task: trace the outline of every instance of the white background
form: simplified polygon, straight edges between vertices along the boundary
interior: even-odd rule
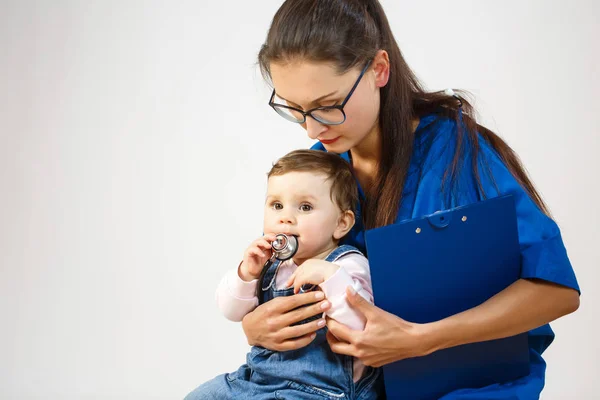
[[[178,399],[213,375],[236,369],[244,360],[248,347],[239,324],[228,322],[216,310],[213,291],[225,270],[236,266],[246,245],[261,232],[265,175],[274,160],[288,151],[312,144],[300,128],[285,121],[266,106],[270,91],[255,67],[256,55],[280,1],[257,2],[1,0],[0,7],[0,399]],[[418,2],[383,0],[383,4],[406,59],[429,89],[462,88],[474,92],[483,122],[501,135],[520,155],[557,220],[583,292],[579,311],[552,324],[558,338],[545,354],[549,366],[543,399],[600,398],[595,389],[600,372],[597,333],[599,266],[599,78],[600,7],[596,1],[442,1]]]

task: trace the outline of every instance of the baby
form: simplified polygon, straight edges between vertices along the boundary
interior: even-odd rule
[[[350,285],[364,298],[373,303],[368,261],[356,248],[339,243],[355,224],[355,208],[358,201],[358,192],[356,182],[348,163],[337,154],[313,150],[296,150],[279,159],[268,174],[268,183],[264,214],[263,236],[252,242],[245,252],[242,263],[224,276],[216,292],[217,303],[224,316],[233,321],[239,321],[260,304],[279,296],[292,296],[304,287],[314,285],[322,290],[332,307],[324,314],[353,329],[363,330],[365,322],[361,314],[353,310],[346,301],[345,290]],[[311,343],[303,348],[282,352],[275,352],[259,346],[252,346],[246,363],[233,373],[221,375],[205,383],[188,395],[187,399],[232,399],[285,397],[284,393],[293,398],[303,398],[313,394],[349,398],[377,398],[376,387],[373,383],[381,372],[376,368],[366,367],[357,359],[332,352],[326,340],[325,329],[320,329]],[[275,235],[280,233],[297,237],[298,249],[293,258],[285,261],[276,261],[263,272],[263,267],[271,255]],[[322,318],[321,314],[300,323]]]

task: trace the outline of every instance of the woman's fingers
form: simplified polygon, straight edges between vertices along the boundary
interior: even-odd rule
[[[367,320],[376,315],[379,310],[375,305],[369,302],[359,294],[351,287],[347,287],[346,290],[347,299],[352,308],[359,312],[365,316]]]
[[[322,314],[331,307],[331,303],[326,300],[307,306],[298,308],[288,312],[282,316],[282,325],[289,326],[316,315]],[[290,297],[300,296],[299,295],[295,295]]]
[[[314,339],[313,334],[319,329],[325,326],[324,320],[320,319],[305,324],[290,326],[300,321],[318,314],[321,314],[330,307],[330,303],[324,299],[324,293],[311,292],[302,294],[284,297],[277,297],[270,301],[257,307],[254,311],[244,317],[242,325],[250,345],[260,345],[268,349],[280,351],[296,349],[306,346]]]
[[[279,347],[278,351],[284,351],[295,350],[306,346],[312,342],[316,338],[316,334],[312,333],[301,337],[287,340],[281,343],[278,347]]]
[[[299,294],[291,296],[281,297],[277,297],[265,304],[269,307],[269,315],[274,316],[279,316],[274,324],[276,324],[278,329],[290,326],[305,319],[324,312],[328,310],[331,306],[330,302],[324,299],[324,293],[319,291]]]
[[[356,352],[353,345],[349,343],[340,340],[333,335],[331,331],[327,331],[326,338],[330,347],[333,352],[346,355],[354,356]]]
[[[308,323],[287,327],[280,331],[281,344],[287,348],[285,350],[295,349],[303,347],[315,338],[311,337],[317,330],[322,329],[325,325],[325,319],[319,319]]]
[[[325,325],[325,320],[322,318],[317,320],[302,324],[287,327],[281,330],[282,341],[284,340],[301,337],[302,336],[308,335],[324,327]]]
[[[327,323],[328,331],[333,335],[340,341],[348,343],[353,343],[353,336],[357,333],[346,326],[332,319],[328,319]]]
[[[321,292],[310,292],[312,293],[307,293],[290,296],[281,297],[277,297],[267,303],[273,307],[273,314],[281,314],[286,313],[299,307],[309,304],[321,301],[324,299],[324,294]]]

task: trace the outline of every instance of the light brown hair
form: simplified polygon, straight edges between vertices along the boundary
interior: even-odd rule
[[[290,172],[308,172],[325,175],[327,181],[331,181],[331,200],[343,211],[351,210],[356,215],[358,200],[358,191],[357,184],[349,163],[337,154],[317,150],[299,149],[291,152],[282,157],[276,162],[268,173],[268,177],[283,175]]]

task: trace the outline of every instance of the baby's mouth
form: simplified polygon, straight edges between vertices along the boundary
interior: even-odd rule
[[[299,235],[291,233],[285,232],[283,232],[281,233],[287,236],[292,236],[299,237]]]

